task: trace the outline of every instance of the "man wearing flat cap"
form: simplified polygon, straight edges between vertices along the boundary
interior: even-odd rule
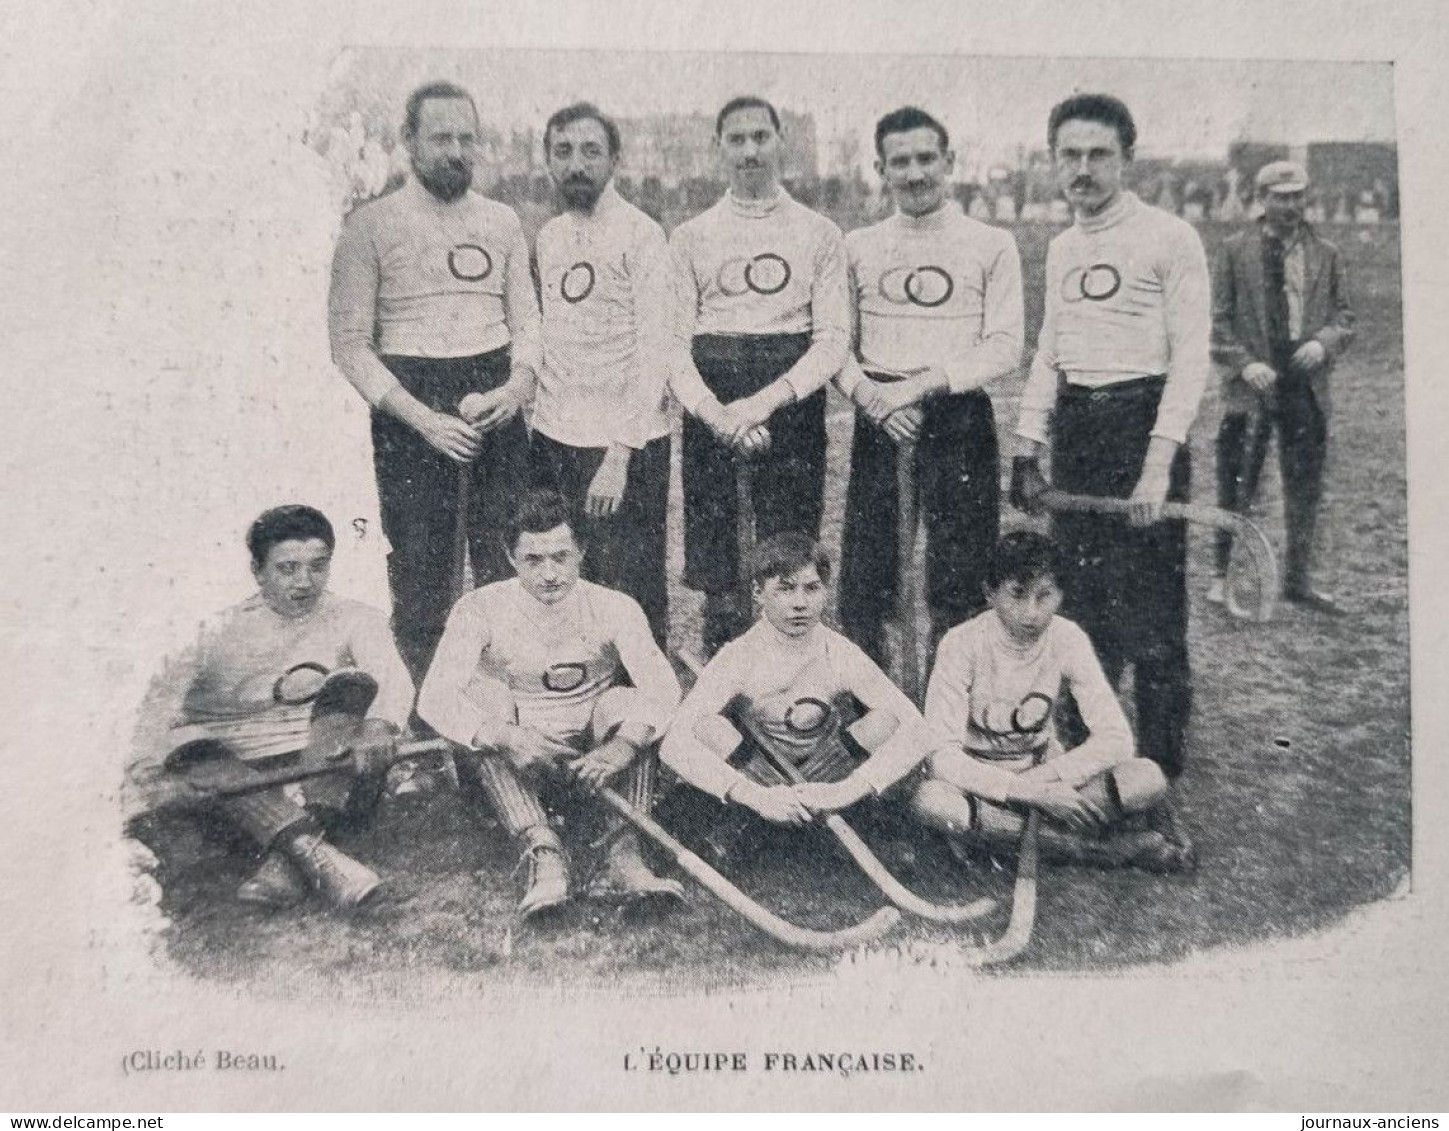
[[[1343,259],[1337,247],[1320,237],[1304,219],[1304,199],[1309,180],[1303,166],[1289,160],[1265,164],[1255,179],[1263,214],[1250,229],[1227,240],[1214,272],[1212,355],[1222,374],[1224,413],[1217,440],[1218,499],[1222,507],[1244,513],[1254,500],[1272,431],[1277,428],[1287,539],[1282,595],[1288,600],[1324,615],[1341,615],[1340,605],[1311,584],[1313,545],[1326,463],[1330,373],[1341,352],[1352,342],[1354,324]],[[1210,601],[1223,600],[1223,578],[1231,552],[1231,535],[1219,535]]]

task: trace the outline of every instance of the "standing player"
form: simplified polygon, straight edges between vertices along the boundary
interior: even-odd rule
[[[1172,843],[1160,831],[1119,831],[1103,837],[1122,816],[1155,808],[1167,794],[1166,780],[1157,764],[1135,754],[1129,725],[1083,630],[1056,612],[1063,596],[1057,581],[1061,566],[1055,546],[1040,535],[1021,531],[1005,537],[993,557],[985,589],[990,608],[944,635],[927,690],[926,721],[944,743],[930,756],[931,777],[917,788],[912,807],[922,820],[951,834],[967,834],[990,845],[1020,837],[1023,806],[1036,808],[1054,823],[1043,835],[1052,853],[1073,862],[1133,864],[1159,871],[1189,870],[1195,863],[1191,847]],[[1071,750],[1063,749],[1052,722],[1062,694],[1071,694],[1088,735]]]
[[[607,843],[603,865],[590,890],[599,896],[681,896],[678,883],[654,875],[643,861],[637,834],[586,793],[624,774],[624,793],[638,809],[649,811],[656,768],[654,747],[679,699],[679,687],[671,665],[656,644],[640,607],[625,595],[579,578],[583,556],[564,500],[552,491],[531,491],[519,503],[505,542],[518,577],[493,583],[464,596],[454,608],[419,697],[418,714],[442,735],[474,750],[481,785],[501,821],[519,845],[528,880],[519,911],[526,917],[564,903],[570,894],[562,840],[549,822],[545,799],[575,822],[604,830],[598,838],[575,837],[580,846]]]
[[[895,447],[914,440],[917,482],[927,529],[926,589],[934,640],[981,607],[986,571],[997,536],[1000,471],[995,417],[985,386],[1019,367],[1024,340],[1020,259],[1011,234],[967,217],[946,192],[954,161],[946,128],[923,110],[907,106],[881,118],[876,127],[877,168],[897,209],[891,217],[845,237],[858,326],[857,350],[836,381],[859,408],[854,436],[843,543],[851,548],[841,568],[840,615],[846,632],[878,662],[883,658],[882,619],[904,563],[897,562]]]
[[[233,774],[244,766],[263,767],[308,745],[313,696],[291,694],[289,689],[341,671],[366,677],[362,682],[376,688],[353,746],[364,768],[372,758],[378,769],[350,781],[344,773],[310,780],[305,786],[268,788],[217,802],[215,813],[253,840],[263,855],[262,867],[237,890],[240,901],[268,907],[286,906],[302,899],[310,885],[339,907],[351,907],[370,897],[381,883],[375,873],[325,841],[325,824],[354,824],[367,819],[380,796],[384,768],[412,707],[413,687],[381,613],[361,603],[334,596],[326,590],[336,535],[326,517],[311,507],[293,505],[270,509],[254,520],[246,539],[258,592],[209,621],[169,682],[178,697],[172,728],[166,736],[169,766],[204,774],[208,762],[224,761]],[[143,770],[133,774],[144,795],[149,786],[164,788],[170,772],[148,775]]]
[[[1337,359],[1354,338],[1354,323],[1343,260],[1337,247],[1319,237],[1302,215],[1308,179],[1301,165],[1287,161],[1265,164],[1256,177],[1264,216],[1250,229],[1228,240],[1215,267],[1212,355],[1223,371],[1224,414],[1217,440],[1219,505],[1242,513],[1250,507],[1258,484],[1273,421],[1277,422],[1288,546],[1283,591],[1284,598],[1329,616],[1343,613],[1331,597],[1313,590],[1310,578],[1314,539],[1326,457],[1330,374]],[[1223,532],[1216,543],[1216,575],[1208,599],[1223,601],[1223,577],[1231,552],[1231,534]]]
[[[531,398],[538,361],[538,314],[522,227],[512,209],[471,192],[479,125],[474,101],[463,88],[439,81],[414,90],[407,102],[403,133],[414,176],[397,191],[357,209],[344,223],[333,261],[329,314],[333,359],[372,408],[372,431],[382,527],[391,547],[387,568],[393,600],[393,631],[415,679],[425,671],[448,614],[461,468],[470,467],[467,523],[475,582],[483,583],[507,574],[498,538],[508,506],[526,480],[526,434],[518,411]]]
[[[1133,155],[1137,131],[1127,106],[1111,96],[1085,93],[1063,101],[1050,112],[1048,135],[1057,183],[1074,211],[1075,224],[1052,241],[1047,256],[1044,322],[1020,409],[1018,430],[1026,451],[1014,463],[1013,494],[1019,505],[1032,506],[1045,483],[1037,459],[1050,442],[1054,483],[1064,491],[1133,500],[1131,519],[1090,515],[1060,515],[1055,524],[1067,567],[1063,582],[1067,614],[1088,632],[1113,683],[1133,663],[1140,745],[1173,777],[1183,770],[1191,693],[1187,641],[1186,536],[1182,522],[1157,522],[1163,501],[1188,499],[1191,466],[1185,442],[1207,379],[1210,324],[1208,273],[1201,240],[1189,224],[1142,202],[1122,185]]]
[[[692,341],[694,366],[676,370],[674,392],[691,417],[684,424],[685,583],[705,593],[704,647],[710,653],[749,624],[750,613],[737,594],[735,458],[755,458],[755,508],[760,538],[788,529],[819,533],[823,504],[826,435],[824,386],[846,361],[849,331],[847,275],[842,234],[834,223],[797,202],[780,186],[781,136],[778,112],[764,99],[746,96],[727,102],[716,119],[716,145],[731,182],[723,200],[671,233],[687,335]]]
[[[587,102],[561,109],[546,124],[544,142],[548,167],[566,211],[543,226],[535,245],[543,306],[543,359],[533,417],[532,454],[535,483],[555,488],[583,514],[581,535],[589,550],[584,569],[591,581],[631,594],[645,611],[656,640],[663,644],[667,630],[666,525],[670,447],[667,402],[669,356],[676,347],[672,267],[665,233],[657,223],[620,197],[611,181],[621,145],[617,125]]]
[[[823,548],[806,535],[791,532],[771,537],[757,546],[751,572],[762,616],[747,632],[723,646],[707,665],[676,714],[660,751],[664,763],[684,780],[721,801],[741,806],[768,820],[786,824],[806,824],[814,811],[833,812],[885,791],[921,763],[930,750],[928,733],[919,710],[857,646],[820,623],[829,593],[830,561]],[[799,770],[808,781],[792,787],[760,751],[761,746]]]

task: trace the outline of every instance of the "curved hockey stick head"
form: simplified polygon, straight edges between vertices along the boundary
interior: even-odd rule
[[[1255,524],[1245,518],[1233,524],[1233,548],[1224,581],[1225,604],[1230,614],[1236,617],[1261,623],[1272,619],[1279,590],[1279,581],[1276,557],[1265,535]]]

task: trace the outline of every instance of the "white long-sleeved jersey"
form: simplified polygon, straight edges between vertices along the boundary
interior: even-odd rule
[[[1152,434],[1184,444],[1205,388],[1210,367],[1211,299],[1207,263],[1201,240],[1190,224],[1125,193],[1100,215],[1082,219],[1052,240],[1047,255],[1044,321],[1020,408],[1017,431],[1021,437],[1045,444],[1058,391],[1058,371],[1073,385],[1096,388],[1144,376],[1167,376]]]
[[[649,719],[640,719],[658,735],[664,731],[681,694],[674,670],[656,644],[642,610],[631,597],[581,579],[561,601],[548,605],[533,598],[515,577],[467,593],[453,609],[419,695],[418,713],[445,738],[470,746],[484,723],[517,722],[565,742],[587,733],[597,698],[627,676],[649,709]],[[506,719],[494,717],[501,688],[517,716]]]

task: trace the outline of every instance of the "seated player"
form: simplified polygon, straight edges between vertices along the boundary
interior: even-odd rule
[[[991,608],[948,631],[940,644],[927,690],[926,721],[946,744],[931,755],[930,778],[917,788],[911,806],[923,821],[952,834],[971,834],[986,844],[1014,842],[1023,828],[1022,807],[1036,807],[1045,816],[1040,842],[1048,854],[1073,862],[1135,865],[1161,871],[1187,870],[1195,865],[1191,847],[1175,844],[1158,831],[1107,833],[1126,814],[1149,811],[1165,802],[1168,784],[1158,764],[1135,753],[1132,732],[1083,629],[1055,613],[1060,604],[1058,551],[1052,541],[1028,531],[1007,535],[997,547],[985,593]],[[1061,695],[1070,692],[1090,736],[1072,750],[1063,750],[1052,723]]]
[[[443,736],[473,749],[479,784],[520,849],[528,880],[518,910],[526,917],[563,904],[570,895],[562,839],[550,824],[545,799],[574,823],[598,825],[605,856],[588,893],[602,897],[682,896],[678,882],[654,875],[643,859],[637,834],[587,793],[620,777],[625,797],[646,813],[651,804],[656,768],[654,744],[680,699],[674,670],[656,644],[640,606],[628,595],[579,579],[583,555],[566,502],[554,491],[533,491],[524,496],[507,531],[506,551],[517,576],[468,593],[454,607],[419,697],[418,714]]]
[[[929,751],[930,737],[920,712],[860,648],[820,622],[829,594],[831,562],[823,547],[802,533],[772,535],[756,547],[752,564],[753,592],[763,614],[749,630],[720,648],[678,710],[660,751],[663,762],[684,780],[724,802],[741,806],[777,824],[804,824],[816,813],[838,811],[888,789],[916,767]],[[766,754],[795,766],[808,781],[792,787]]]
[[[378,875],[326,842],[325,828],[365,822],[380,796],[386,769],[411,709],[414,690],[383,613],[359,602],[335,596],[326,590],[336,535],[325,515],[308,506],[288,505],[266,511],[251,525],[246,539],[259,592],[203,624],[197,644],[183,658],[169,690],[174,694],[164,764],[134,767],[131,776],[143,797],[185,791],[178,774],[197,782],[275,767],[308,744],[317,710],[332,709],[355,731],[349,742],[355,759],[334,774],[218,800],[209,810],[255,841],[264,858],[260,869],[238,889],[241,901],[276,908],[300,901],[312,887],[337,907],[358,906],[379,889]]]

